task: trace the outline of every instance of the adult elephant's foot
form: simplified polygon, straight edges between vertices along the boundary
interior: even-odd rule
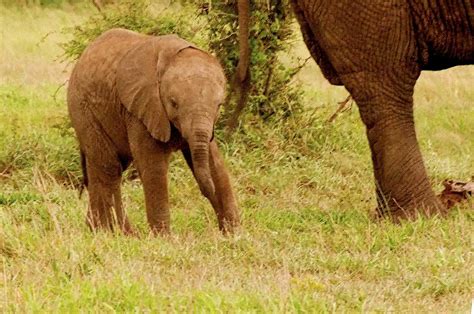
[[[446,209],[436,196],[431,187],[414,131],[413,124],[405,124],[401,127],[394,125],[388,125],[384,123],[369,130],[368,135],[372,153],[377,194],[378,210],[379,214],[390,217],[397,221],[404,219],[413,219],[422,215],[429,216],[446,213]]]
[[[375,125],[367,131],[372,154],[379,212],[383,215],[391,217],[397,221],[401,219],[413,219],[421,215],[430,216],[438,214],[444,214],[446,210],[433,191],[430,184],[416,137],[413,122],[398,122],[393,124],[383,121]]]
[[[431,187],[417,139],[411,110],[405,108],[405,112],[400,109],[403,114],[388,114],[368,128],[367,133],[372,154],[379,212],[396,220],[407,218],[413,219],[421,215],[431,216],[437,214],[445,213],[444,207],[436,196]]]
[[[414,220],[421,216],[428,217],[438,215],[444,215],[447,213],[447,209],[433,192],[430,187],[429,191],[426,191],[426,195],[420,195],[416,197],[405,198],[406,201],[398,201],[394,198],[382,197],[382,193],[377,193],[378,201],[377,213],[379,217],[386,217],[391,219],[395,222],[399,222],[403,220]]]

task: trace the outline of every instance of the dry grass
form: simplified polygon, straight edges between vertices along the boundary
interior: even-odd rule
[[[12,83],[11,84],[34,86],[45,84],[60,84],[68,78],[67,64],[54,61],[61,61],[61,52],[58,45],[65,40],[65,36],[61,31],[65,25],[75,25],[85,18],[87,11],[80,7],[68,7],[61,9],[42,9],[36,6],[25,8],[12,7],[2,7],[0,26],[1,31],[0,72],[0,84]]]
[[[124,182],[124,204],[143,238],[137,239],[107,234],[90,235],[83,222],[88,198],[79,199],[73,186],[79,173],[75,140],[67,119],[63,89],[55,102],[51,96],[68,74],[53,60],[60,52],[56,44],[65,37],[56,32],[37,45],[46,34],[82,19],[85,12],[34,8],[28,11],[2,8],[2,44],[0,73],[0,312],[137,312],[150,310],[172,312],[330,312],[334,311],[465,312],[470,308],[474,279],[472,202],[459,207],[447,218],[422,219],[400,225],[371,221],[370,216],[375,206],[370,159],[363,128],[356,109],[341,114],[332,125],[325,123],[347,94],[343,89],[329,86],[314,64],[309,64],[298,76],[306,84],[308,111],[295,119],[269,127],[253,120],[245,135],[221,145],[233,177],[243,216],[243,231],[227,239],[219,234],[211,207],[199,194],[191,175],[180,157],[173,158],[171,172],[172,236],[168,238],[148,237],[141,186],[137,181]],[[474,114],[473,67],[463,67],[437,73],[424,73],[415,91],[417,129],[427,165],[435,188],[445,177],[467,179],[474,174]],[[300,42],[296,52],[304,57],[308,52]]]

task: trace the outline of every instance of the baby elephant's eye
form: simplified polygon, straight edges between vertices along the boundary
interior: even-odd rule
[[[175,109],[179,108],[178,107],[178,105],[176,101],[172,100],[171,101],[171,106]]]

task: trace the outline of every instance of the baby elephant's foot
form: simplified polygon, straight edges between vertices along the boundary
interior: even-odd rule
[[[101,230],[107,231],[112,231],[112,224],[110,223],[105,219],[97,212],[89,210],[87,214],[85,223],[89,228],[91,232],[95,233]]]
[[[86,218],[86,224],[93,233],[97,232],[101,230],[111,232],[120,232],[128,236],[138,236],[137,232],[134,229],[129,222],[127,217],[123,223],[120,223],[115,220],[111,218],[106,217],[102,217],[99,215],[95,215],[89,211]]]
[[[121,230],[124,235],[132,237],[139,237],[139,235],[137,231],[133,228],[129,222],[128,222],[124,224],[126,225],[121,226]]]
[[[237,216],[231,215],[233,216],[229,218],[219,219],[219,228],[221,232],[225,235],[231,235],[237,232],[240,228],[240,220]]]
[[[152,234],[156,236],[169,236],[171,232],[170,233],[170,228],[169,223],[158,223],[160,224],[155,224],[150,226]]]

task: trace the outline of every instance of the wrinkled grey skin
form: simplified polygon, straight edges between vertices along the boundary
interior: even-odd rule
[[[395,220],[417,217],[420,213],[429,215],[446,213],[446,209],[437,198],[430,186],[416,136],[413,115],[413,94],[415,84],[422,70],[441,70],[455,65],[474,64],[474,1],[468,0],[290,0],[300,26],[306,45],[325,77],[331,84],[345,86],[359,107],[362,120],[366,126],[368,139],[372,154],[379,215],[387,215]],[[241,60],[246,60],[248,54],[244,48],[248,46],[248,0],[238,0],[240,29]]]
[[[417,140],[413,116],[413,97],[414,87],[422,70],[441,70],[455,65],[472,64],[474,60],[474,16],[472,0],[373,0],[369,1],[355,0],[291,0],[292,4],[303,34],[305,42],[324,75],[332,84],[345,86],[357,103],[363,121],[367,130],[367,135],[372,154],[379,213],[388,215],[396,219],[417,217],[420,212],[429,215],[447,212],[431,189]]]
[[[174,35],[156,37],[141,35],[124,29],[114,29],[106,32],[89,45],[78,61],[71,76],[68,91],[68,105],[70,116],[80,144],[85,182],[89,192],[90,204],[87,221],[92,229],[102,228],[113,229],[117,224],[124,233],[134,232],[122,207],[120,191],[121,174],[133,160],[139,172],[144,188],[148,222],[154,233],[169,233],[169,210],[167,184],[167,177],[169,157],[173,151],[181,150],[198,183],[202,194],[210,200],[217,214],[220,229],[225,232],[231,231],[239,225],[239,215],[228,174],[213,137],[213,128],[217,119],[219,108],[224,100],[226,80],[221,67],[215,58]]]

